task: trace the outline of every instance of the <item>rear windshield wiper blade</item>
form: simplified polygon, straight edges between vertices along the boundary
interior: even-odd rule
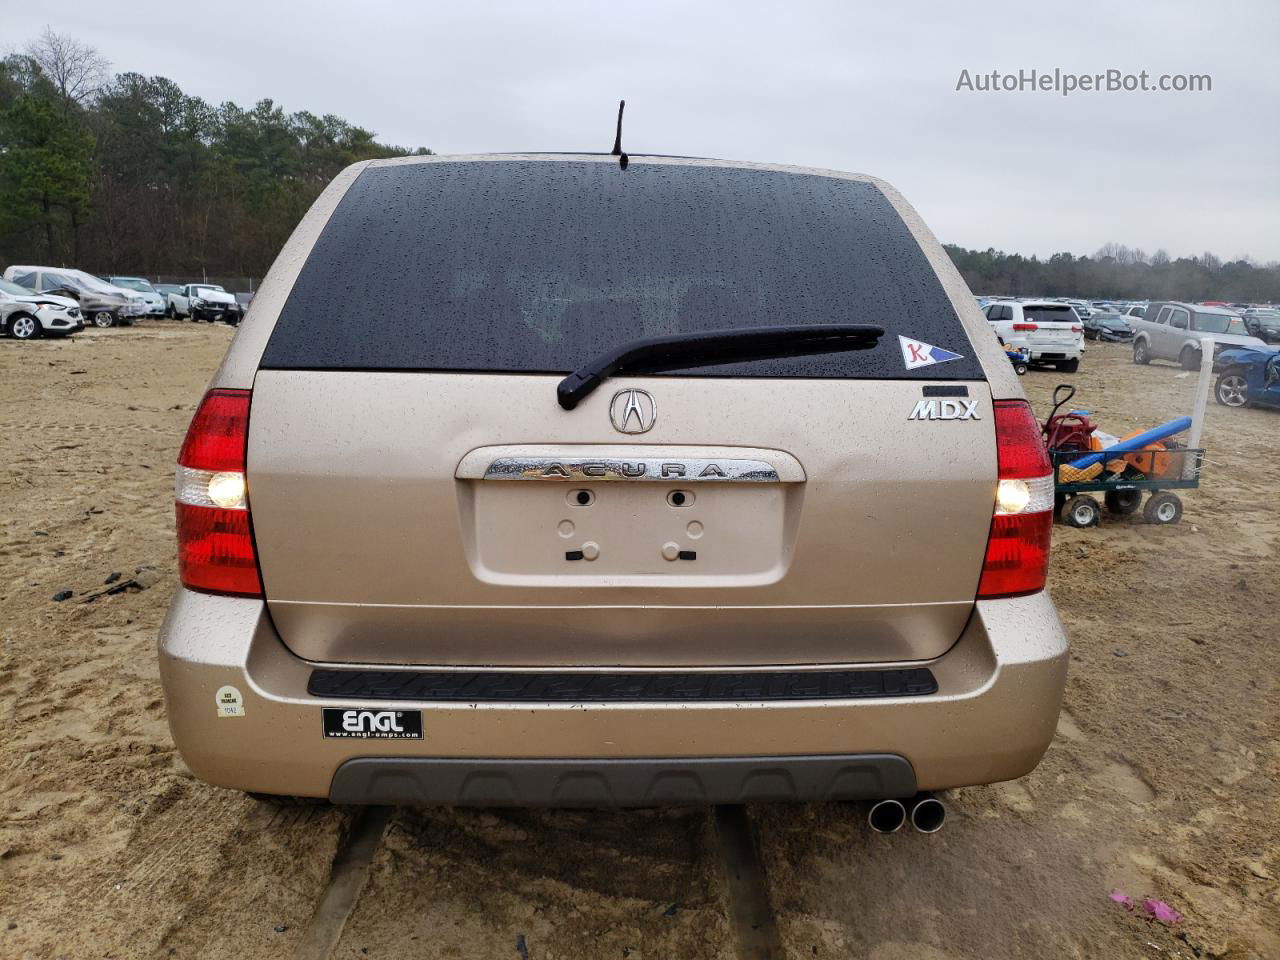
[[[651,372],[725,364],[769,357],[786,357],[871,349],[885,333],[884,327],[866,324],[810,324],[806,325],[782,325],[697,332],[630,341],[597,356],[565,377],[557,386],[557,398],[561,408],[572,410],[607,378],[621,374]]]

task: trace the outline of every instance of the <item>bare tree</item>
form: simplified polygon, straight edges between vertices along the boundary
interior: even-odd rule
[[[73,103],[82,105],[97,92],[107,80],[110,62],[94,48],[68,35],[55,33],[47,24],[39,38],[27,46],[27,52],[57,89],[66,105]]]
[[[1151,258],[1151,264],[1156,267],[1163,267],[1170,263],[1170,256],[1164,248],[1158,248]]]

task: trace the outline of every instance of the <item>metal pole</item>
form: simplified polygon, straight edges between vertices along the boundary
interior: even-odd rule
[[[1187,446],[1191,449],[1201,448],[1201,438],[1210,384],[1212,380],[1216,342],[1211,335],[1201,340],[1201,358],[1199,374]],[[1196,458],[1193,454],[1190,459],[1184,458],[1182,473],[1183,479],[1193,479],[1196,467]]]

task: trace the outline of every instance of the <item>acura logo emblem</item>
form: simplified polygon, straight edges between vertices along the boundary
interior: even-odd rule
[[[653,398],[647,391],[639,389],[626,389],[616,392],[611,401],[609,410],[611,422],[615,429],[622,433],[633,434],[645,433],[653,427],[656,419],[656,403]]]

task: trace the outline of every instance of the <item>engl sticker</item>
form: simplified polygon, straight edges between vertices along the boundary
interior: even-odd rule
[[[420,711],[375,710],[357,709],[322,708],[322,728],[324,738],[368,739],[423,739],[422,715]]]
[[[955,353],[933,345],[899,335],[900,345],[905,366],[909,370],[957,359],[961,359],[962,355]]]
[[[228,685],[218,689],[215,696],[218,717],[243,717],[245,713],[243,696],[237,688]]]

